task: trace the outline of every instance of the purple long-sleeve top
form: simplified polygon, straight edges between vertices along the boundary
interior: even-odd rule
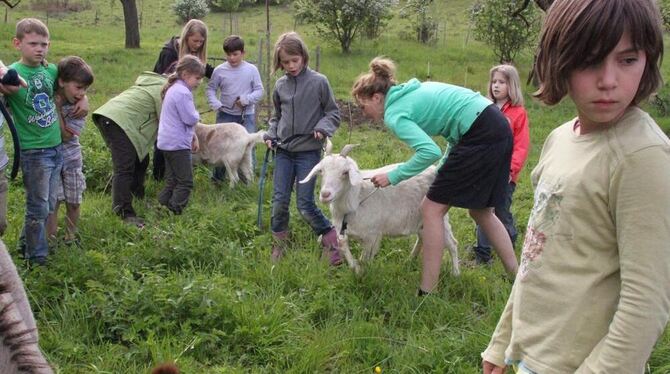
[[[199,121],[199,114],[195,106],[193,95],[190,89],[183,80],[179,79],[167,90],[162,106],[160,115],[157,139],[157,145],[160,150],[170,151],[191,149],[192,138],[194,134],[195,126]]]

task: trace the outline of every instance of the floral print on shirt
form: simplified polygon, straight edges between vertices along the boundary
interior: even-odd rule
[[[534,205],[530,216],[522,250],[520,267],[519,268],[519,279],[523,280],[532,270],[541,268],[541,261],[538,261],[542,256],[544,248],[550,229],[556,222],[559,216],[560,204],[562,200],[562,196],[559,191],[561,190],[561,183],[551,184],[541,180],[538,184],[535,191]]]

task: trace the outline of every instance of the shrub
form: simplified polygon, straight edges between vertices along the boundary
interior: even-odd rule
[[[520,1],[512,0],[484,0],[474,4],[471,9],[470,14],[475,39],[488,44],[501,63],[512,62],[517,54],[522,50],[532,45],[538,33],[538,14],[534,7],[528,6],[517,16],[513,16],[514,12],[521,7]]]
[[[390,9],[395,4],[395,0],[296,0],[294,4],[296,9],[296,16],[298,20],[314,24],[319,34],[326,39],[338,41],[343,53],[349,53],[351,43],[360,32],[368,32],[368,35],[378,33],[384,21],[391,16]]]
[[[209,12],[209,8],[206,0],[176,0],[173,9],[180,22],[184,23],[192,19],[199,19],[205,17]]]

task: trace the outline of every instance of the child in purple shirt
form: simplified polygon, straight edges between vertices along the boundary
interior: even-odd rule
[[[158,198],[160,203],[176,214],[180,214],[187,204],[193,185],[193,176],[191,162],[191,152],[197,152],[198,144],[195,134],[195,126],[199,121],[199,114],[195,106],[192,92],[200,83],[205,73],[205,66],[194,56],[186,55],[178,61],[175,73],[168,77],[168,81],[162,91],[163,102],[160,115],[157,139],[157,147],[164,153],[166,164],[166,183]]]

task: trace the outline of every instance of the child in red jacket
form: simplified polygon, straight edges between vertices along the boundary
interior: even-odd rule
[[[495,207],[495,213],[505,227],[514,245],[517,235],[514,218],[510,210],[518,176],[527,159],[530,144],[528,119],[526,111],[523,106],[524,102],[521,88],[519,75],[515,67],[508,65],[497,65],[490,70],[490,79],[488,87],[488,97],[495,102],[508,120],[513,134],[513,148],[509,183],[506,193],[506,197],[503,204]],[[491,260],[491,245],[482,230],[477,226],[476,230],[477,238],[477,243],[474,249],[477,264],[489,264]]]

